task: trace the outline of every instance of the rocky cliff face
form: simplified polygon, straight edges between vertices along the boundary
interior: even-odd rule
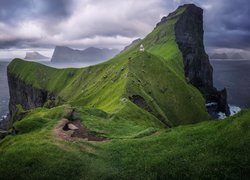
[[[56,46],[51,61],[54,62],[98,62],[106,60],[111,58],[117,54],[118,52],[118,50],[112,49],[113,50],[107,49],[102,49],[91,47],[81,51],[82,50],[75,50],[68,47],[60,46]]]
[[[203,28],[203,10],[193,4],[187,4],[179,7],[176,12],[172,13],[167,17],[162,18],[162,21],[158,25],[165,22],[170,18],[176,15],[176,13],[182,9],[185,9],[179,16],[178,20],[175,25],[175,31],[176,41],[183,56],[183,60],[185,76],[190,83],[196,87],[203,93],[205,97],[207,102],[215,102],[218,106],[217,110],[225,113],[228,115],[230,114],[228,105],[227,100],[227,93],[226,89],[219,91],[213,87],[213,69],[209,61],[209,58],[205,51],[204,47],[203,36],[204,33]]]
[[[55,96],[53,93],[48,92],[48,91],[35,88],[21,80],[13,74],[12,74],[7,70],[8,81],[9,87],[10,98],[9,105],[9,109],[10,117],[14,116],[18,109],[17,105],[21,105],[22,109],[25,110],[33,109],[34,108],[46,106],[47,107],[52,107],[60,103],[60,98]]]
[[[185,11],[181,15],[178,21],[175,26],[176,40],[183,55],[183,61],[184,65],[185,75],[194,86],[200,89],[211,89],[213,86],[213,71],[212,67],[209,62],[208,56],[205,52],[203,42],[203,10],[195,5],[187,5]]]

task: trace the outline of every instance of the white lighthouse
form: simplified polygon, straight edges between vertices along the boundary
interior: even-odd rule
[[[143,44],[141,44],[140,47],[139,51],[144,52],[145,49],[144,48]]]

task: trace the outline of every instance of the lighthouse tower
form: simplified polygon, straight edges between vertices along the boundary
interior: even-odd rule
[[[144,48],[143,44],[141,44],[140,47],[139,51],[144,52],[145,49]]]

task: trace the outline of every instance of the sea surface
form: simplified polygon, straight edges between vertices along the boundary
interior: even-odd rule
[[[250,108],[250,60],[210,60],[214,70],[213,76],[214,78],[214,85],[219,89],[226,87],[228,91],[228,100],[229,104],[234,106],[238,106],[242,108]],[[0,59],[0,121],[5,117],[8,112],[8,108],[9,94],[7,78],[7,66],[11,59]],[[95,64],[95,63],[89,64],[91,63],[74,63],[70,64],[64,63],[52,63],[48,61],[40,61],[40,63],[53,67],[60,68],[73,67],[77,68],[84,67]]]
[[[213,77],[214,81],[214,85],[217,89],[221,89],[226,88],[228,93],[228,103],[232,105],[238,106],[242,108],[250,108],[250,60],[209,60],[212,65],[214,70]]]

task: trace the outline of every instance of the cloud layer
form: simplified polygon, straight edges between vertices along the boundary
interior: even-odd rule
[[[180,5],[184,3],[194,3],[204,8],[204,16],[205,38],[206,45],[210,50],[221,49],[231,49],[245,51],[250,50],[250,22],[248,19],[250,16],[248,0],[241,0],[237,1],[231,0],[206,0],[202,1],[198,0],[189,1],[185,0],[128,0],[124,1],[110,0],[20,0],[9,0],[5,1],[0,1],[0,49],[12,49],[41,48],[52,48],[56,45],[64,45],[76,48],[85,48],[91,46],[117,48],[121,48],[136,38],[143,37],[151,31],[162,16],[176,9]]]

